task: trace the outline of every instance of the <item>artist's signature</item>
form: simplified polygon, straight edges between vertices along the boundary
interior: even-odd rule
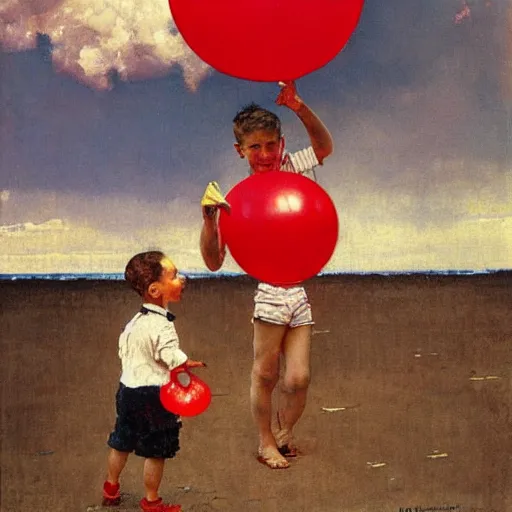
[[[400,507],[398,512],[448,512],[452,511],[465,512],[501,512],[495,509],[491,509],[476,507],[472,507],[466,508],[459,505],[443,505],[445,506],[429,507],[418,506],[412,507]]]
[[[501,512],[501,511],[496,509],[490,508],[491,509],[485,508],[474,507],[470,507],[468,508],[464,508],[462,512]]]

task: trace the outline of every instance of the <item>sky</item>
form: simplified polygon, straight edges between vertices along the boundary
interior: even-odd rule
[[[167,0],[0,0],[0,273],[121,272],[132,254],[157,247],[168,253],[182,270],[206,270],[199,251],[200,199],[208,182],[215,179],[225,193],[248,174],[245,160],[239,160],[233,147],[232,118],[241,107],[253,100],[281,116],[288,150],[295,151],[310,144],[304,128],[293,113],[273,103],[279,91],[276,83],[252,82],[221,74],[201,61],[184,42],[174,24]],[[340,239],[326,270],[346,272],[511,269],[512,265],[512,8],[507,0],[366,0],[360,22],[345,48],[326,66],[296,81],[300,95],[330,129],[336,149],[317,172],[318,181],[336,203],[340,224]],[[229,256],[224,270],[241,270]]]

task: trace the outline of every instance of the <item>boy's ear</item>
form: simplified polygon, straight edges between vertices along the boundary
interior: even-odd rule
[[[235,149],[239,155],[241,157],[239,158],[244,158],[245,156],[241,147],[240,144],[236,143],[234,145]]]
[[[160,296],[160,290],[158,284],[155,282],[151,284],[148,289],[148,293],[151,297],[156,299],[157,298]]]

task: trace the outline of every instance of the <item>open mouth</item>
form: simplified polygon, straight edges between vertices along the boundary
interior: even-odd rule
[[[270,170],[274,168],[275,167],[274,164],[270,163],[268,164],[258,164],[258,167],[263,170]]]

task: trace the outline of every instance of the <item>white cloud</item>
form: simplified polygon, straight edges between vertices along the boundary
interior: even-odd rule
[[[379,222],[362,223],[356,218],[343,218],[341,238],[335,254],[329,265],[329,270],[362,271],[389,271],[462,270],[507,269],[512,267],[512,218],[491,220],[484,222],[480,220],[460,220],[448,226],[433,226],[422,228],[404,222],[392,224]]]
[[[182,199],[166,202],[145,203],[135,196],[125,195],[111,195],[92,198],[85,195],[36,191],[30,192],[12,190],[10,204],[4,204],[3,225],[26,224],[28,229],[6,233],[5,229],[0,232],[0,273],[61,273],[122,272],[129,258],[138,252],[153,249],[160,249],[167,253],[179,268],[185,271],[206,271],[199,249],[201,217],[199,204]],[[229,257],[224,268],[228,271],[240,271]]]
[[[329,186],[327,179],[322,182],[337,205],[340,219],[341,240],[329,268],[355,271],[392,270],[424,270],[512,268],[512,173],[505,173],[499,167],[481,162],[446,161],[443,166],[436,162],[421,172],[429,178],[414,186],[403,187],[397,186],[380,187],[377,179],[364,178],[365,173],[358,174],[356,167],[344,174],[344,185]],[[470,178],[478,173],[480,177],[479,183]]]
[[[505,174],[497,167],[476,162],[469,166],[453,160],[441,166],[436,162],[422,171],[430,176],[428,183],[415,189],[381,188],[377,179],[371,180],[356,166],[344,166],[343,183],[330,184],[331,167],[318,170],[321,182],[336,204],[340,222],[340,241],[326,270],[350,271],[423,270],[512,268],[512,173]],[[199,203],[201,191],[191,191],[175,200],[166,202],[147,202],[134,195],[113,194],[93,197],[71,193],[11,191],[9,201],[2,203],[2,223],[32,222],[36,224],[53,219],[62,219],[68,228],[43,232],[34,230],[18,235],[1,236],[0,265],[2,272],[120,272],[131,255],[152,248],[159,248],[168,253],[183,270],[206,270],[199,251],[201,220]],[[218,180],[225,194],[243,175],[245,166],[211,178]],[[241,270],[229,256],[223,269],[230,271]],[[480,174],[480,182],[477,188],[468,176]],[[232,157],[227,153],[218,157],[222,161]],[[449,186],[444,186],[448,173],[451,177]]]
[[[193,53],[176,30],[171,30],[173,23],[167,0],[63,0],[56,2],[37,0],[4,0],[0,5],[0,43],[7,51],[21,51],[35,48],[37,34],[47,34],[53,46],[52,61],[57,70],[71,75],[86,86],[105,91],[112,87],[110,72],[116,70],[122,80],[141,80],[166,75],[174,64],[181,67],[186,84],[191,90],[195,90],[203,78],[210,72],[210,68]]]

